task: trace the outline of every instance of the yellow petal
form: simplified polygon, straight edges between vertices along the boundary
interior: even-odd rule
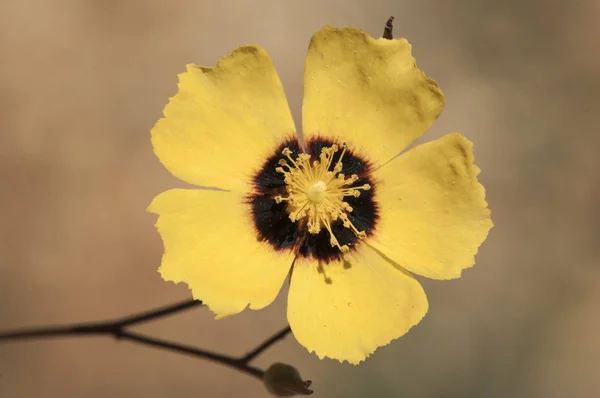
[[[492,224],[483,186],[476,180],[480,170],[473,163],[472,143],[460,134],[452,133],[434,141],[415,147],[375,172],[374,176],[378,181],[376,188],[376,199],[379,203],[380,219],[370,244],[399,265],[412,272],[434,279],[448,279],[460,277],[462,270],[472,266],[479,246],[486,238]]]
[[[151,131],[154,151],[166,168],[175,176],[189,183],[201,186],[215,186],[227,189],[244,189],[243,182],[248,180],[272,151],[286,138],[295,134],[295,128],[282,86],[270,58],[264,50],[256,46],[246,46],[238,49],[221,60],[214,69],[188,64],[187,72],[179,75],[179,91],[170,101],[164,111],[164,116]]]
[[[203,301],[219,317],[240,313],[248,304],[253,309],[264,308],[275,299],[289,271],[293,258],[292,252],[275,252],[268,244],[258,241],[254,229],[249,205],[245,203],[244,198],[233,192],[175,189],[158,194],[147,210],[159,215],[156,226],[163,240],[165,251],[160,269],[163,280],[176,282],[184,282],[189,286],[195,298]]]
[[[303,131],[305,138],[320,135],[337,138],[348,143],[350,147],[368,154],[371,161],[382,164],[404,149],[427,130],[437,118],[443,107],[443,96],[436,83],[419,70],[411,53],[411,45],[404,39],[393,40],[375,39],[358,29],[352,28],[338,29],[327,26],[314,35],[309,47],[304,76]]]
[[[314,351],[320,358],[327,357],[356,364],[363,360],[378,348],[403,335],[423,318],[428,308],[427,298],[420,284],[408,272],[399,270],[366,245],[362,245],[362,249],[345,255],[345,259],[318,266],[315,262],[299,258],[295,263],[292,275],[288,303],[288,319],[296,339],[310,351]]]

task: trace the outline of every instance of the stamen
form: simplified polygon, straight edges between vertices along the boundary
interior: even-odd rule
[[[334,169],[334,172],[338,172],[339,173],[342,169],[342,160],[344,155],[345,155],[347,148],[347,144],[345,143],[342,144],[343,149],[339,159],[338,160]]]
[[[334,155],[340,150],[338,145],[322,148],[318,158],[311,162],[311,155],[304,153],[299,153],[296,158],[292,158],[293,152],[288,148],[282,149],[282,154],[285,158],[279,160],[275,171],[283,174],[286,185],[287,196],[278,195],[274,197],[276,203],[286,202],[290,220],[294,222],[305,219],[308,232],[312,234],[317,234],[324,228],[329,232],[331,247],[337,247],[340,251],[345,252],[349,250],[348,245],[341,245],[332,229],[332,223],[339,220],[345,228],[349,229],[360,239],[366,238],[366,232],[357,229],[347,215],[354,210],[348,203],[344,201],[344,197],[359,197],[362,191],[366,191],[371,189],[370,185],[351,186],[360,179],[356,173],[347,178],[342,172],[343,166],[343,159],[347,151],[347,146],[344,142],[338,160],[333,164]]]

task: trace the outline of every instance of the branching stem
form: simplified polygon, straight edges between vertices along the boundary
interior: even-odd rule
[[[177,352],[211,361],[229,367],[258,378],[262,379],[264,371],[248,364],[255,358],[291,332],[289,326],[281,330],[244,355],[238,357],[234,357],[149,336],[128,330],[129,327],[168,316],[202,305],[202,301],[192,300],[187,300],[182,302],[129,316],[107,321],[31,328],[9,331],[0,333],[0,342],[34,339],[85,336],[110,336],[116,339],[125,340],[152,347]]]

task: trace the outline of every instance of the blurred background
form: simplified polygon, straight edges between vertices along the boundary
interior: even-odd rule
[[[413,398],[518,397],[592,397],[600,392],[600,316],[600,248],[600,170],[598,122],[600,71],[600,2],[592,0],[566,2],[551,0],[260,1],[4,0],[0,6],[0,330],[34,325],[101,320],[168,304],[190,297],[186,287],[162,282],[157,271],[163,247],[146,207],[157,193],[181,184],[162,167],[151,150],[149,131],[176,90],[176,76],[190,62],[209,66],[241,44],[260,43],[273,56],[297,121],[300,115],[303,62],[310,35],[324,24],[357,26],[378,37],[389,15],[395,15],[395,34],[411,40],[420,68],[439,83],[446,96],[446,109],[424,141],[458,130],[473,140],[495,226],[476,259],[478,264],[457,280],[446,282],[423,280],[430,302],[430,312],[422,323],[357,367],[330,360],[320,361],[289,337],[256,361],[262,368],[277,360],[295,365],[305,378],[312,379],[316,397],[408,397]],[[197,359],[100,337],[0,344],[0,398],[43,397],[267,397],[262,385],[246,375]],[[285,325],[285,289],[273,306],[215,322],[209,310],[201,308],[140,327],[145,333],[232,354],[242,353]]]

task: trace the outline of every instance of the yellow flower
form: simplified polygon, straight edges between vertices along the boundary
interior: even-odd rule
[[[288,319],[297,341],[319,356],[357,364],[380,347],[403,335],[423,318],[428,308],[426,294],[410,272],[434,279],[459,278],[462,270],[473,265],[476,252],[492,225],[483,187],[476,181],[479,170],[473,163],[472,143],[456,132],[414,148],[394,158],[432,125],[443,108],[443,96],[436,83],[417,68],[407,40],[374,39],[356,28],[339,29],[327,26],[312,37],[305,66],[302,126],[304,142],[300,141],[279,79],[269,56],[259,46],[240,47],[212,68],[190,65],[179,77],[179,90],[166,107],[162,118],[152,130],[152,143],[157,157],[173,175],[195,186],[217,187],[223,190],[174,189],[156,196],[148,210],[159,215],[156,225],[166,247],[159,272],[166,281],[184,282],[219,318],[241,312],[247,307],[258,310],[272,303],[289,273]]]

